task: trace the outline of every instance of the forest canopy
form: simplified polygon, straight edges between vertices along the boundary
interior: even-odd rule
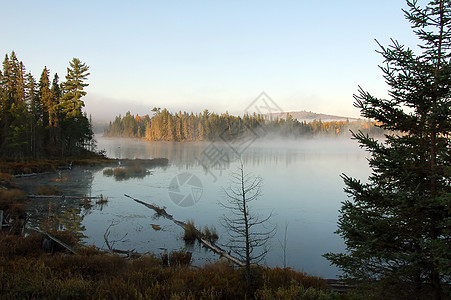
[[[6,54],[3,63],[3,69],[0,73],[0,153],[1,159],[16,159],[53,157],[77,154],[93,144],[93,134],[90,122],[87,117],[82,111],[84,104],[82,97],[86,95],[84,88],[89,85],[86,83],[89,67],[76,58],[70,61],[64,81],[60,83],[58,74],[54,74],[52,82],[50,79],[50,70],[45,66],[38,81],[27,71],[23,62],[18,59],[14,51],[10,55]]]
[[[265,115],[256,114],[239,116],[234,116],[227,113],[217,114],[205,110],[201,113],[194,114],[180,111],[174,114],[165,109],[154,108],[152,118],[148,114],[144,116],[134,115],[127,112],[125,116],[118,115],[104,132],[104,136],[115,137],[127,137],[142,138],[152,141],[200,141],[207,140],[212,141],[220,138],[224,140],[232,140],[249,134],[260,135],[261,133],[293,138],[319,135],[326,136],[338,136],[349,133],[349,130],[361,130],[365,132],[376,134],[381,131],[374,122],[366,120],[352,121],[327,121],[315,120],[309,123],[305,121],[301,122],[287,114],[285,118],[272,118]]]

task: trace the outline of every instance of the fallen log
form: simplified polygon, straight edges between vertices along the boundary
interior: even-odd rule
[[[58,195],[37,195],[31,194],[26,196],[29,198],[42,199],[58,198],[63,199],[90,199],[88,200],[95,199],[100,199],[103,197],[99,196],[76,196]]]
[[[199,240],[204,246],[223,257],[236,264],[242,267],[245,266],[245,262],[244,262],[237,258],[232,256],[226,251],[222,249],[218,246],[202,238],[200,233],[198,231]],[[186,230],[187,224],[181,221],[174,219],[172,215],[170,215],[166,212],[164,208],[161,208],[155,205],[149,204],[138,199],[132,197],[126,194],[123,195],[155,211],[160,215],[172,221],[177,225]]]
[[[39,174],[37,173],[31,173],[27,174],[17,174],[13,176],[16,178],[31,177],[37,176]]]
[[[169,214],[165,211],[165,208],[161,208],[155,205],[149,204],[138,199],[132,197],[126,194],[123,195],[147,207],[153,210],[158,214],[168,219],[173,220],[173,216]]]
[[[33,230],[46,236],[52,240],[66,249],[74,254],[76,254],[76,251],[71,247],[65,243],[48,233],[40,229],[36,228],[29,228],[27,229]]]

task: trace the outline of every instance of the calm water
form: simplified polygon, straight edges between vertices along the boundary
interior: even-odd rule
[[[293,142],[271,141],[253,143],[247,148],[227,144],[147,142],[139,140],[97,137],[99,149],[104,149],[110,158],[150,158],[165,157],[169,159],[168,167],[152,169],[150,174],[144,177],[118,181],[103,174],[103,168],[81,168],[33,178],[20,179],[19,183],[28,188],[30,193],[40,184],[57,185],[69,195],[104,195],[109,201],[105,206],[95,206],[90,209],[79,208],[79,200],[67,200],[49,204],[63,210],[69,207],[78,207],[77,214],[84,229],[84,243],[104,247],[104,234],[110,225],[109,241],[118,249],[134,249],[139,252],[161,253],[187,247],[184,243],[182,229],[169,221],[155,216],[153,211],[125,197],[124,193],[143,201],[163,207],[178,220],[193,219],[197,227],[216,226],[220,236],[219,242],[225,243],[227,238],[219,220],[224,211],[217,202],[223,200],[222,191],[230,182],[230,172],[236,170],[239,164],[234,150],[240,152],[245,172],[263,177],[262,196],[251,207],[263,215],[273,212],[272,223],[277,226],[277,234],[271,241],[271,251],[266,258],[266,265],[283,267],[283,253],[281,245],[287,228],[286,260],[288,266],[296,270],[329,278],[335,278],[340,272],[328,263],[321,255],[327,252],[340,252],[344,250],[343,240],[333,233],[337,229],[338,209],[347,197],[343,190],[344,184],[339,176],[342,172],[365,181],[370,172],[366,159],[366,153],[353,141],[343,139],[301,140]],[[218,259],[215,255],[196,245],[187,248],[192,251],[195,265]],[[177,182],[173,179],[179,175],[178,179],[197,177],[199,181],[181,186],[179,191],[170,188]],[[48,200],[36,201],[33,213],[45,213],[50,209]],[[194,191],[194,206],[191,199],[185,199],[182,206],[176,204],[177,197],[187,195]],[[161,225],[162,230],[156,231],[151,228],[151,224]],[[219,163],[211,166],[214,157]]]

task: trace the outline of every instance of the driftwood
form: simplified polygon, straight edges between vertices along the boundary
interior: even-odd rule
[[[91,197],[83,196],[76,196],[58,195],[37,195],[31,194],[26,196],[29,198],[42,199],[58,198],[63,199],[100,199],[103,197],[99,196],[89,196]]]
[[[155,205],[149,204],[138,199],[132,197],[126,194],[123,195],[155,211],[160,215],[172,221],[176,224],[186,230],[187,224],[181,221],[174,219],[173,216],[167,213],[164,208],[161,208]],[[199,241],[206,247],[216,253],[222,256],[232,262],[240,266],[245,266],[245,263],[239,259],[230,255],[228,252],[222,249],[218,246],[202,238],[199,238]],[[199,233],[198,236],[202,236]]]
[[[142,256],[145,254],[142,254],[135,252],[135,249],[129,250],[122,250],[114,248],[113,249],[114,244],[116,241],[113,241],[112,244],[110,242],[108,238],[110,233],[110,228],[113,226],[117,225],[119,223],[116,223],[112,222],[108,227],[105,232],[104,235],[104,239],[105,243],[108,248],[107,252],[112,253],[119,254],[124,255],[124,254],[131,258],[137,258]],[[121,238],[118,241],[122,240],[126,237],[127,233]],[[104,249],[100,249],[104,251],[106,250]]]
[[[69,251],[74,254],[76,254],[76,251],[71,247],[65,243],[48,233],[40,229],[34,228],[28,228],[42,234],[46,236]]]
[[[12,175],[16,178],[20,178],[33,177],[46,174],[50,174],[52,172],[42,172],[38,173],[25,173]]]

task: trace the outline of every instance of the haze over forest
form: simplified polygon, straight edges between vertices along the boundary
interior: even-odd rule
[[[291,138],[318,136],[348,136],[351,130],[355,132],[360,131],[375,134],[382,134],[381,129],[376,127],[374,122],[367,120],[360,120],[328,115],[305,112],[258,114],[245,114],[241,116],[234,116],[227,113],[218,114],[209,112],[206,108],[202,113],[185,112],[171,113],[165,108],[153,108],[151,116],[147,114],[142,116],[133,115],[128,112],[123,116],[119,115],[112,121],[104,131],[105,135],[111,137],[124,137],[143,138],[150,141],[200,141],[221,139],[225,141],[233,141],[247,136],[262,137],[267,135],[272,136]]]

